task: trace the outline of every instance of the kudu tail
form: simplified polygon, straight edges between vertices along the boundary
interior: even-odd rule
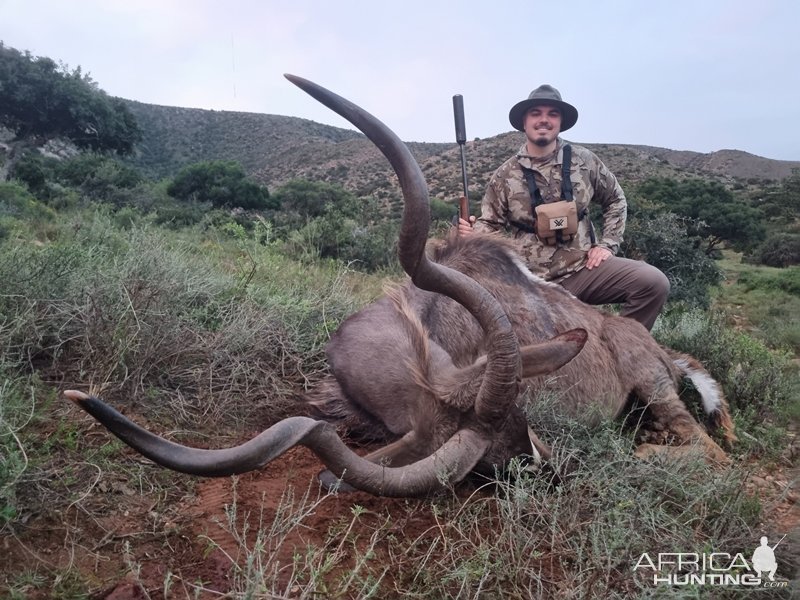
[[[688,378],[701,397],[702,404],[706,417],[706,426],[710,431],[719,430],[727,444],[732,445],[737,439],[734,432],[735,428],[730,413],[728,403],[719,384],[695,358],[687,354],[679,353],[668,349],[672,361],[683,377]]]

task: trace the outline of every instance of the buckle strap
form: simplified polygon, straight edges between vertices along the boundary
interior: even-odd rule
[[[567,144],[563,146],[562,155],[562,180],[561,184],[562,198],[568,201],[574,201],[573,192],[571,179],[570,175],[571,171],[571,145]]]

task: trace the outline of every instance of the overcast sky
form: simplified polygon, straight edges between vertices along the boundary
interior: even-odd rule
[[[451,96],[463,94],[468,138],[488,137],[511,130],[507,115],[509,108],[541,83],[552,83],[581,114],[569,137],[573,142],[641,144],[702,152],[733,148],[774,159],[800,160],[800,3],[796,0],[566,0],[490,1],[272,0],[0,0],[0,39],[7,45],[84,69],[108,94],[154,104],[289,115],[343,127],[351,126],[283,79],[286,72],[306,77],[347,98],[379,117],[405,141],[455,142]]]

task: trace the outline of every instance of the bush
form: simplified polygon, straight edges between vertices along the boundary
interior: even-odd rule
[[[202,203],[190,202],[180,203],[170,199],[170,201],[161,206],[155,208],[152,214],[155,223],[173,229],[179,229],[195,225],[204,221],[208,211],[211,207],[209,203]]]
[[[794,233],[777,233],[768,237],[764,243],[759,247],[749,256],[749,260],[773,267],[786,267],[800,264],[800,234]]]
[[[47,184],[55,179],[55,167],[57,163],[55,159],[43,157],[40,153],[34,151],[30,151],[25,153],[14,165],[10,174],[12,178],[24,183],[32,193],[46,197]]]
[[[674,302],[683,302],[690,306],[708,307],[710,303],[709,288],[720,283],[722,279],[722,272],[712,258],[700,249],[698,240],[687,235],[685,220],[671,213],[643,213],[642,215],[629,221],[626,229],[625,240],[622,245],[621,255],[630,258],[644,260],[661,271],[668,277],[671,287],[669,299]]]
[[[13,177],[25,183],[30,191],[49,204],[55,206],[75,203],[67,198],[69,190],[75,190],[88,199],[101,202],[106,202],[119,206],[131,203],[131,191],[145,183],[142,175],[135,169],[111,157],[92,153],[86,153],[61,161],[56,159],[43,157],[36,152],[29,152],[16,164],[12,173]]]
[[[384,219],[376,199],[359,199],[339,186],[302,180],[295,180],[276,190],[271,199],[282,209],[272,214],[279,236],[285,237],[288,251],[295,256],[331,258],[353,263],[365,270],[372,271],[395,264],[398,223]]]
[[[134,189],[143,182],[143,177],[137,170],[110,157],[94,154],[84,154],[61,162],[56,169],[57,177],[60,182],[78,189],[86,196],[94,200],[108,202],[120,206],[126,204],[129,198],[123,191]]]
[[[51,209],[37,201],[25,187],[15,182],[0,182],[0,216],[9,216],[18,219],[29,221],[49,221],[55,219],[55,213]]]
[[[456,205],[445,202],[436,198],[432,198],[430,202],[431,217],[432,221],[444,221],[451,224],[453,217],[458,214],[458,208]]]
[[[260,413],[262,420],[284,416],[294,401],[292,393],[323,366],[322,348],[331,330],[352,308],[352,299],[341,293],[342,281],[309,265],[301,268],[244,234],[222,258],[225,268],[217,267],[213,251],[201,256],[194,245],[177,241],[164,231],[138,225],[121,232],[108,215],[99,214],[80,217],[65,226],[80,229],[80,235],[68,235],[50,244],[0,245],[0,277],[4,292],[0,299],[0,354],[11,368],[25,370],[33,364],[42,370],[85,385],[102,384],[109,399],[159,400],[150,407],[162,417],[207,424],[223,418],[233,426],[240,420],[246,423]],[[212,232],[208,248],[231,243]]]
[[[186,202],[202,203],[206,202],[218,208],[237,208],[261,210],[270,206],[268,189],[248,179],[240,164],[234,161],[210,161],[193,164],[181,170],[167,188],[167,193],[174,198]]]

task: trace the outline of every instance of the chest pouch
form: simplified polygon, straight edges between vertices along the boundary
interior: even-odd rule
[[[537,238],[550,245],[571,240],[578,231],[578,219],[576,203],[572,201],[562,201],[541,204],[535,207],[535,226]]]
[[[570,176],[571,160],[571,146],[567,144],[563,147],[562,156],[562,177],[561,194],[562,200],[556,202],[546,203],[542,197],[535,180],[534,171],[522,166],[531,197],[532,215],[535,221],[534,232],[541,241],[549,245],[553,245],[571,241],[577,233],[579,222],[586,214],[578,214],[577,206],[573,196],[572,184]],[[594,232],[590,226],[590,234],[594,245]]]

